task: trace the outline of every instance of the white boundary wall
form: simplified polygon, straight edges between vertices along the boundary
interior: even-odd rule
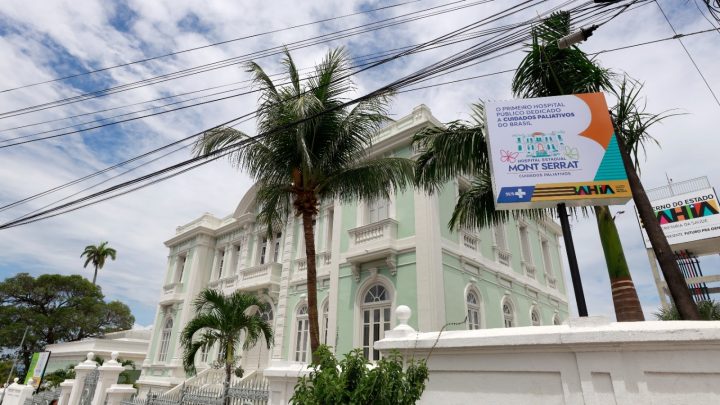
[[[599,405],[682,404],[699,403],[720,405],[720,322],[658,321],[627,323],[611,323],[605,317],[571,319],[566,325],[443,332],[438,340],[438,332],[419,333],[402,324],[387,334],[385,339],[376,343],[375,347],[386,354],[391,350],[398,350],[405,355],[425,358],[435,345],[427,364],[430,370],[429,379],[420,404],[534,404],[595,404]],[[409,314],[398,314],[398,318],[409,318]]]

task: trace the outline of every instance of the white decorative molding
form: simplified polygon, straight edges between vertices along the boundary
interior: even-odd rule
[[[396,277],[397,271],[397,258],[395,254],[389,254],[385,262],[387,265],[391,275]]]

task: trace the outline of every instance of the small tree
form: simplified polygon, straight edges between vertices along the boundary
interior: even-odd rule
[[[344,359],[338,362],[327,346],[321,345],[316,354],[317,362],[312,366],[313,370],[308,377],[302,377],[297,384],[291,401],[292,405],[341,404],[409,405],[417,403],[423,393],[428,376],[428,369],[424,360],[407,360],[407,367],[402,366],[406,363],[400,353],[394,352],[378,361],[373,368],[363,355],[361,349],[356,349],[345,355]]]
[[[701,320],[720,320],[720,303],[713,300],[705,300],[697,302],[698,313],[699,312]],[[653,314],[658,320],[681,320],[681,318],[676,305],[665,307],[661,307],[658,311]]]
[[[107,257],[110,257],[113,261],[116,260],[117,253],[115,249],[108,246],[108,242],[106,241],[97,245],[89,245],[85,247],[85,249],[81,255],[81,258],[86,256],[86,260],[84,264],[85,269],[91,262],[94,267],[93,285],[96,284],[97,273],[98,269],[103,269]]]
[[[240,291],[236,291],[227,297],[216,290],[206,289],[201,291],[194,303],[196,312],[196,316],[186,325],[181,334],[181,342],[183,349],[183,364],[185,371],[192,374],[196,373],[195,360],[197,354],[200,349],[207,351],[217,343],[219,347],[219,357],[225,369],[226,375],[224,386],[224,392],[225,402],[229,404],[228,391],[235,362],[240,356],[235,354],[240,348],[247,350],[255,346],[260,338],[264,337],[268,350],[273,342],[273,334],[272,327],[269,322],[262,318],[261,313],[267,310],[268,304],[262,302],[255,296],[247,295]]]

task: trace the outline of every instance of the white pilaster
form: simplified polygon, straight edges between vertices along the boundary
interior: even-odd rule
[[[121,372],[124,371],[124,367],[117,362],[118,352],[111,352],[111,360],[105,362],[102,366],[98,367],[99,375],[94,397],[92,401],[92,405],[105,405],[106,396],[106,392],[112,385],[116,383]]]
[[[438,194],[428,195],[421,191],[414,191],[415,207],[416,255],[417,307],[418,326],[420,330],[440,330],[445,323],[445,291],[444,287],[441,246],[442,246],[439,218]]]
[[[85,379],[89,373],[97,368],[97,363],[93,360],[94,356],[94,352],[89,352],[86,356],[86,360],[80,363],[74,368],[75,372],[75,382],[73,385],[68,401],[68,405],[75,404],[79,404],[82,392],[85,385]]]

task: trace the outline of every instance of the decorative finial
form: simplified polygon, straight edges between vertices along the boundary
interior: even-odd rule
[[[395,314],[396,312],[396,317],[400,325],[407,325],[412,313],[411,309],[407,306],[405,305],[401,305],[396,308]]]
[[[14,383],[17,384],[19,380],[18,376],[17,378],[16,376],[13,380]]]
[[[94,352],[88,352],[86,356],[86,360],[89,361],[93,361],[93,360],[95,356]]]
[[[115,351],[114,351],[111,353],[111,357],[112,361],[117,361],[118,355],[119,357],[119,352]]]

